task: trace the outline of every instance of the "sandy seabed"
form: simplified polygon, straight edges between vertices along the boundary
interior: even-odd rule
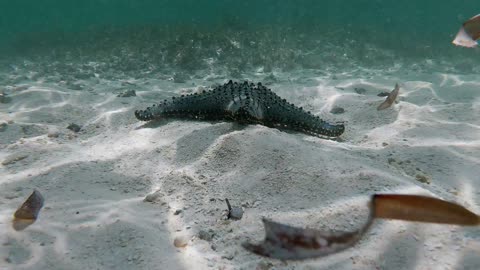
[[[260,71],[243,75],[251,81],[270,80],[269,87],[279,95],[329,121],[344,121],[347,129],[340,142],[326,140],[298,133],[288,133],[258,125],[242,127],[228,122],[208,122],[169,120],[146,123],[136,120],[132,112],[169,97],[197,91],[213,84],[226,82],[229,78],[211,75],[176,84],[170,77],[115,81],[98,77],[77,82],[82,85],[75,91],[62,81],[48,82],[36,77],[3,87],[11,100],[0,106],[0,269],[478,269],[480,265],[480,229],[380,220],[356,247],[328,257],[298,262],[271,260],[249,253],[241,247],[241,243],[261,241],[265,237],[261,217],[297,226],[333,230],[354,230],[366,221],[367,201],[373,193],[396,193],[425,194],[456,202],[480,214],[480,96],[478,75],[462,75],[408,71],[400,69],[329,74],[311,71],[265,74]],[[12,229],[12,215],[34,188],[45,196],[45,204],[36,223],[22,231]],[[397,81],[401,87],[398,105],[383,111],[375,110],[383,99],[377,93],[391,90]],[[225,197],[245,211],[240,221],[225,220]],[[138,96],[117,98],[118,93],[133,88]],[[72,122],[83,128],[77,133],[65,128]],[[186,247],[178,248],[173,245],[175,237],[187,243]],[[328,113],[335,106],[344,108],[344,113],[335,115]]]

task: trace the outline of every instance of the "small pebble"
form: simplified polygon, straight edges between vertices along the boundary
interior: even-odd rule
[[[243,209],[240,207],[232,207],[228,199],[225,199],[225,200],[227,204],[228,210],[227,219],[238,220],[240,220],[243,216]]]
[[[198,238],[206,241],[210,241],[214,238],[215,234],[213,230],[209,229],[211,230],[200,230],[198,233]]]
[[[183,212],[182,211],[181,209],[177,209],[174,213],[174,215],[178,215]]]
[[[188,242],[188,238],[184,236],[179,236],[175,237],[175,238],[173,243],[175,247],[179,248],[187,246]]]
[[[81,127],[79,125],[72,123],[68,125],[67,128],[67,129],[71,130],[75,132],[79,132],[81,129]]]
[[[243,209],[239,207],[232,207],[232,208],[229,214],[229,219],[236,220],[240,220],[243,216]]]
[[[47,137],[52,138],[58,138],[60,134],[59,132],[49,132],[47,135]]]
[[[431,181],[430,180],[427,176],[419,174],[416,175],[416,180],[422,183],[429,184],[430,184]]]
[[[336,106],[332,108],[330,112],[330,113],[335,114],[341,114],[345,112],[344,108],[343,108]]]
[[[152,193],[147,195],[144,199],[145,202],[154,202],[158,200],[160,198],[162,194],[158,191]]]
[[[117,97],[129,97],[136,96],[136,94],[135,90],[130,89],[118,94]]]
[[[354,90],[357,94],[361,94],[362,95],[366,93],[366,89],[362,88],[354,88]]]

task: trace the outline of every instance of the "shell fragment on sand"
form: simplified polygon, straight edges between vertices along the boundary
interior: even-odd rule
[[[478,45],[477,41],[480,37],[480,14],[479,14],[464,22],[463,24],[452,43],[458,46],[469,47],[467,48],[472,48]]]
[[[383,110],[390,107],[395,101],[399,93],[400,88],[399,87],[398,82],[395,86],[394,90],[391,91],[388,95],[385,101],[380,104],[377,108],[377,110]]]
[[[227,215],[227,219],[238,220],[240,220],[243,216],[243,209],[239,207],[232,207],[228,199],[225,199],[227,205],[228,211]]]
[[[15,230],[19,231],[24,229],[35,222],[44,203],[44,199],[38,190],[34,190],[28,198],[17,210],[14,214],[13,227]]]
[[[353,246],[361,239],[370,228],[375,218],[434,223],[459,225],[468,226],[476,226],[480,225],[480,217],[461,206],[453,203],[430,197],[414,195],[381,194],[372,196],[370,203],[370,214],[368,220],[364,226],[358,230],[344,233],[320,231],[319,230],[298,228],[278,223],[263,219],[266,235],[264,241],[259,244],[244,243],[243,247],[252,252],[262,256],[274,258],[282,260],[298,260],[321,257],[331,254],[337,253]]]
[[[371,226],[373,220],[371,217],[366,225],[357,231],[344,233],[340,232],[330,232],[311,229],[306,229],[298,228],[264,219],[263,220],[266,234],[264,242],[257,245],[244,242],[243,247],[248,250],[259,255],[284,260],[300,260],[324,256],[342,251],[353,246],[364,234]]]

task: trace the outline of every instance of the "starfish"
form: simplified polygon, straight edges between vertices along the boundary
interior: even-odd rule
[[[135,111],[136,118],[143,121],[148,121],[163,118],[183,118],[207,120],[229,120],[244,124],[258,124],[282,130],[293,130],[320,137],[334,138],[339,136],[343,133],[345,128],[343,124],[331,124],[294,105],[283,99],[260,83],[256,84],[246,82],[242,83],[232,82],[231,79],[228,83],[218,86],[211,90],[172,98],[171,100],[166,100],[143,110],[139,110]]]

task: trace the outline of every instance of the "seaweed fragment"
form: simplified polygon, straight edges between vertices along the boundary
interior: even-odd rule
[[[385,101],[380,104],[377,108],[377,110],[382,110],[387,108],[391,106],[395,101],[399,93],[400,88],[399,87],[398,82],[395,86],[395,87],[388,95]]]

